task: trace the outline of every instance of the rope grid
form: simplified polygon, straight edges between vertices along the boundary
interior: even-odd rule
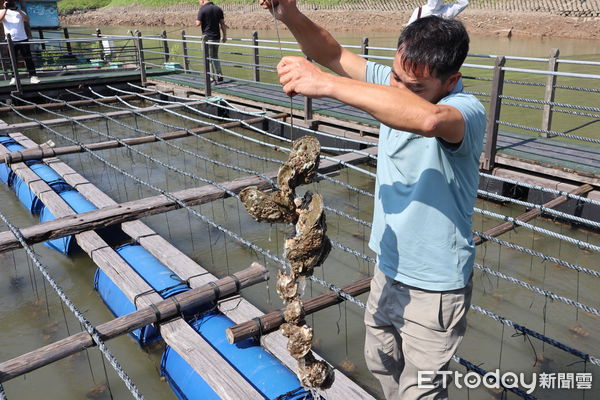
[[[212,114],[190,107],[186,105],[185,108],[191,111],[205,116],[209,118],[214,118],[231,122],[238,122],[245,126],[246,128],[276,139],[291,142],[293,141],[264,131],[249,124],[245,120],[230,118],[213,116]],[[213,126],[220,129],[218,125],[177,113],[177,112],[163,107],[157,106],[157,108],[161,109],[168,113],[175,115],[181,118],[205,125]],[[375,174],[345,162],[327,156],[321,155],[320,157],[354,170],[361,172],[375,178]],[[119,92],[130,94],[136,94],[140,97],[157,102],[166,102],[172,104],[181,104],[177,102],[170,102],[163,100],[153,99],[135,92],[129,92],[107,85],[107,87]],[[250,138],[231,130],[227,130],[226,132],[243,139],[255,142],[263,145],[265,143],[256,139]],[[270,147],[289,152],[291,149],[281,146],[267,145]],[[333,149],[339,151],[359,153],[359,150],[347,149]],[[270,119],[261,113],[255,115]],[[285,125],[287,124],[281,121],[276,122]],[[369,155],[368,153],[360,152],[363,155]],[[295,130],[298,126],[292,126]],[[323,146],[323,149],[329,149]],[[210,104],[216,105],[214,102]]]
[[[509,242],[503,240],[493,236],[488,235],[482,232],[473,231],[474,234],[486,240],[527,254],[533,256],[540,258],[546,261],[552,262],[557,264],[595,277],[600,279],[600,272],[595,270],[589,269],[563,260],[555,257],[549,256],[537,251]]]
[[[472,304],[470,308],[505,325],[513,328],[516,330],[533,337],[578,357],[595,365],[600,367],[600,358],[592,356],[588,354],[564,344],[560,342],[512,321],[488,310]]]
[[[169,124],[159,120],[154,119],[144,114],[133,112],[137,115],[152,122],[178,130],[184,130],[189,134],[211,144],[247,157],[270,162],[280,165],[282,161],[277,159],[267,157],[244,151],[238,149],[207,138],[191,131],[187,128],[176,125]],[[368,196],[373,197],[371,193],[358,188],[321,173],[317,173],[318,177],[332,182],[361,194]],[[96,104],[119,110],[128,110],[127,108],[123,108],[101,103],[89,97],[71,91],[67,89],[68,92],[83,98],[92,100]],[[218,125],[204,122],[208,126],[216,127],[227,133],[230,133]],[[132,108],[139,108],[123,100],[118,96],[115,96],[123,103]],[[281,149],[279,146],[263,143],[271,149]],[[93,89],[89,88],[90,91],[100,97],[111,97],[109,96],[103,96],[93,91]],[[240,122],[244,120],[232,119],[232,122]],[[213,104],[209,100],[207,103]]]
[[[562,240],[575,245],[583,249],[591,250],[596,252],[600,252],[600,246],[595,245],[579,240],[570,237],[565,235],[561,234],[542,228],[533,225],[519,220],[515,218],[474,207],[474,211],[487,216],[513,223],[514,224],[522,226],[532,230],[536,232],[541,233],[556,239]]]
[[[0,218],[19,241],[22,246],[31,260],[62,301],[76,317],[80,323],[86,330],[98,347],[104,356],[124,383],[134,398],[143,400],[143,396],[139,392],[135,384],[122,368],[121,365],[101,339],[96,329],[76,307],[48,272],[47,267],[41,263],[31,248],[26,242],[19,229],[14,226],[1,211]]]
[[[270,182],[273,187],[277,187],[276,183],[270,178],[254,170],[237,167],[209,158],[182,148],[180,146],[170,145],[173,147],[187,154],[190,154],[196,157],[225,167],[243,171],[251,175],[255,174]],[[154,133],[136,128],[130,125],[122,123],[102,113],[97,112],[117,124],[137,132],[153,135],[161,141],[165,142],[165,140],[159,137]],[[354,221],[370,227],[372,225],[365,221],[338,210],[331,207],[325,206],[326,209]],[[214,185],[226,191],[227,190],[215,182],[206,180],[205,177],[203,181]],[[281,161],[264,157],[257,156],[264,160],[271,161],[280,165]],[[93,111],[88,111],[72,106],[69,107],[83,112],[94,113]],[[351,252],[351,249],[338,243],[339,248]],[[38,93],[42,96],[52,101],[57,101],[57,99]],[[344,186],[352,187],[340,181],[333,180]],[[231,192],[227,193],[234,197],[239,198],[239,196]],[[165,124],[172,128],[177,128],[179,127],[169,124]],[[221,145],[229,149],[236,149],[229,146]],[[191,132],[189,132],[195,136],[200,137],[202,136]],[[248,155],[253,155],[250,153],[239,151]],[[207,140],[213,143],[219,143],[208,139]]]
[[[526,188],[553,194],[560,196],[564,196],[570,199],[574,199],[578,201],[600,206],[600,201],[596,201],[582,196],[577,195],[567,192],[541,186],[529,184],[524,182],[516,181],[512,179],[489,174],[484,172],[480,172],[480,176],[491,179],[500,181],[506,183],[524,187]]]
[[[574,221],[583,224],[598,228],[600,228],[600,223],[598,222],[559,211],[552,208],[544,207],[544,206],[500,195],[495,193],[482,190],[478,190],[478,194],[484,196],[496,199],[501,201],[508,202],[526,207],[527,208],[534,208],[539,210],[544,213],[554,215],[552,216],[563,218],[567,220]]]
[[[580,309],[596,316],[600,316],[600,310],[582,303],[573,300],[556,294],[548,290],[540,288],[518,279],[477,263],[473,264],[477,269],[494,276],[501,278],[528,289],[536,293],[554,300],[558,300],[564,303]]]
[[[68,137],[53,129],[48,125],[41,123],[44,128],[62,138],[81,147],[93,157],[116,171],[129,178],[160,193],[205,222],[241,243],[268,258],[287,268],[290,268],[289,264],[284,260],[271,253],[270,251],[259,246],[245,239],[236,233],[216,223],[206,216],[190,207],[184,203],[171,193],[164,190],[131,174],[115,165],[97,154],[80,141]],[[23,118],[31,121],[36,119],[26,116],[19,112],[12,106],[7,105],[6,103],[0,102],[0,104],[10,107],[12,111]],[[118,141],[125,147],[131,148],[131,150],[139,152],[118,138],[112,138]],[[36,104],[20,99],[26,103],[35,104],[38,108],[43,108]],[[96,131],[84,125],[82,126],[91,131]],[[62,116],[72,120],[77,123],[72,117]],[[320,280],[316,280],[311,277],[312,280],[320,284]],[[107,136],[97,131],[95,133]],[[345,249],[342,244],[340,248]],[[344,291],[338,288],[340,292]]]

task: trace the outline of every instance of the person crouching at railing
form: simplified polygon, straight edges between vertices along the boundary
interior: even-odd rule
[[[34,84],[41,82],[36,75],[35,67],[31,53],[30,46],[27,42],[28,38],[25,27],[25,22],[29,22],[29,18],[26,13],[17,7],[15,0],[8,0],[4,2],[4,9],[0,10],[0,20],[3,24],[5,35],[10,34],[14,44],[15,56],[21,55],[25,62],[30,78],[31,83]],[[16,76],[10,80],[10,85],[16,84]]]

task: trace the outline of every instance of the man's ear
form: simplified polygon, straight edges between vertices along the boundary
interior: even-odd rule
[[[447,92],[452,92],[454,89],[456,85],[462,76],[461,72],[457,72],[448,77],[444,83],[445,88]]]

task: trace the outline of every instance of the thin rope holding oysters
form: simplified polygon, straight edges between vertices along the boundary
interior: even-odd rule
[[[264,4],[266,1],[270,6],[276,33],[280,54],[281,58],[283,58],[283,53],[281,40],[279,30],[277,19],[275,17],[274,0],[261,0],[261,4]],[[294,139],[294,127],[293,104],[293,98],[294,97],[290,96],[290,137],[293,142]]]

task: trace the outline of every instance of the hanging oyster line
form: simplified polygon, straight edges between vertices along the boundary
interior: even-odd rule
[[[305,136],[292,142],[292,149],[287,160],[279,169],[277,179],[279,190],[267,193],[254,186],[248,187],[240,192],[240,198],[248,213],[258,222],[294,224],[295,230],[294,235],[286,239],[284,246],[284,256],[288,262],[289,271],[278,271],[277,292],[286,305],[283,314],[285,322],[280,328],[281,333],[288,338],[288,351],[298,362],[298,378],[304,387],[312,389],[327,389],[334,383],[334,369],[325,361],[317,360],[311,350],[314,330],[306,324],[301,297],[304,291],[305,279],[313,274],[314,268],[323,264],[331,249],[331,243],[326,234],[327,229],[322,196],[308,192],[302,197],[296,197],[295,189],[298,185],[311,183],[318,169],[320,157],[320,145],[317,138],[310,136]]]

